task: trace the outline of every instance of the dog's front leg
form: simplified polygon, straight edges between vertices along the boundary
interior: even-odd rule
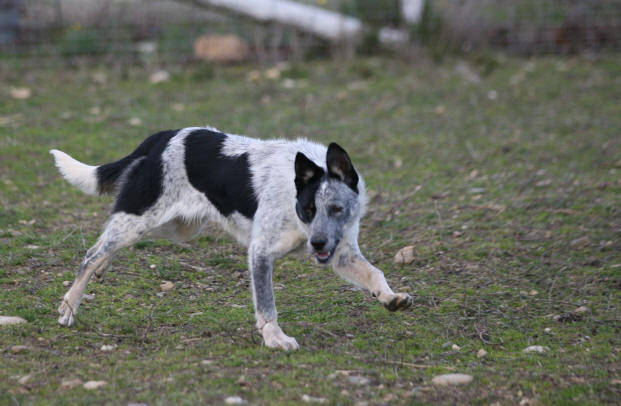
[[[249,251],[249,262],[251,278],[251,285],[256,318],[257,322],[256,325],[263,337],[266,346],[272,348],[280,348],[286,350],[297,350],[299,346],[295,338],[287,336],[278,325],[272,280],[273,267],[275,258],[263,252],[252,244]]]
[[[387,282],[382,271],[378,269],[368,262],[360,252],[358,246],[357,242],[346,241],[342,241],[336,252],[333,261],[333,268],[335,272],[348,281],[367,290],[383,304],[388,310],[393,311],[408,308],[412,303],[412,297],[406,293],[396,293],[392,291]]]

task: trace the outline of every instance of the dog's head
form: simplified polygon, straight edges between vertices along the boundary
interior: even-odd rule
[[[309,228],[308,246],[319,263],[329,263],[341,239],[353,227],[357,227],[357,222],[361,215],[361,200],[359,194],[359,178],[346,151],[335,143],[331,143],[328,148],[326,156],[326,164],[327,172],[304,155],[298,151],[295,161],[295,182],[297,194],[296,212],[301,221],[307,224]]]

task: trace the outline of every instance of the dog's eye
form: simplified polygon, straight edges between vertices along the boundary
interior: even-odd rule
[[[313,218],[316,210],[314,204],[311,204],[305,208],[305,213],[308,217],[309,218]]]
[[[336,215],[340,214],[343,210],[343,208],[339,206],[333,205],[332,204],[329,208],[329,210],[330,214],[335,215]]]

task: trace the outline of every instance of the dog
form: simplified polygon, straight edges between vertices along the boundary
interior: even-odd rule
[[[365,183],[356,171],[346,151],[335,143],[325,146],[306,140],[261,140],[221,132],[211,127],[193,127],[159,132],[148,137],[129,155],[117,161],[98,166],[87,165],[58,150],[51,150],[57,167],[66,180],[84,192],[92,195],[115,194],[116,198],[111,214],[101,235],[86,253],[71,287],[65,295],[59,308],[59,323],[65,327],[73,324],[86,287],[92,276],[102,278],[115,252],[145,238],[165,238],[180,242],[187,241],[198,235],[207,222],[217,222],[240,243],[248,248],[248,263],[257,327],[267,347],[294,350],[299,348],[296,339],[285,334],[278,323],[272,280],[273,265],[276,260],[306,242],[309,251],[320,264],[331,264],[335,272],[347,281],[367,290],[389,310],[405,309],[412,304],[412,299],[407,293],[394,293],[386,282],[383,272],[369,263],[361,253],[358,244],[359,222],[365,211]]]

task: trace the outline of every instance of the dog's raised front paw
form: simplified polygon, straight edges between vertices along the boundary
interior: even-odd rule
[[[289,351],[290,350],[296,350],[300,348],[295,338],[287,336],[282,330],[276,322],[269,322],[264,325],[261,331],[264,339],[265,345],[270,348],[277,348]]]
[[[73,325],[75,318],[75,313],[65,298],[58,309],[61,316],[59,317],[58,322],[60,324],[67,327]]]
[[[413,301],[412,297],[406,293],[396,293],[393,297],[386,302],[383,303],[386,309],[390,311],[402,310],[410,307]]]

